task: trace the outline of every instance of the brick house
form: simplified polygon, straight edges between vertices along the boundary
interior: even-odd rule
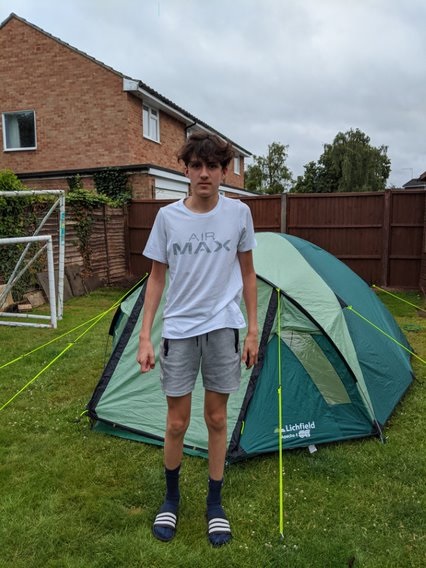
[[[197,129],[218,134],[223,138],[227,138],[142,82],[126,76],[91,57],[12,13],[0,26],[0,99],[2,151],[0,155],[0,169],[12,169],[29,188],[68,189],[67,178],[79,173],[86,188],[93,187],[93,173],[108,167],[119,167],[128,174],[134,198],[164,198],[179,197],[188,193],[188,181],[176,159],[176,153],[190,131]],[[231,140],[235,153],[234,163],[230,165],[223,191],[229,196],[250,195],[244,188],[244,159],[252,154]]]

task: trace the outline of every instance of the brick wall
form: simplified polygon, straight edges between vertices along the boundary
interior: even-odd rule
[[[69,191],[68,181],[66,177],[50,178],[42,178],[44,177],[27,179],[23,175],[21,179],[26,188],[31,189],[55,190],[57,189]],[[94,189],[93,176],[81,176],[81,178],[85,189]]]
[[[132,188],[132,194],[133,198],[144,199],[150,199],[155,198],[155,178],[144,172],[140,173],[136,172],[128,174],[128,180]],[[23,176],[21,176],[22,181],[27,189],[51,190],[60,189],[67,191],[69,190],[68,183],[66,177],[50,178],[42,178],[44,177],[27,179]],[[89,190],[95,188],[93,176],[89,175],[82,175],[81,178],[84,188]]]
[[[147,173],[135,173],[129,175],[129,181],[131,185],[132,189],[132,195],[134,199],[151,199],[155,198],[155,178]]]
[[[228,185],[239,188],[244,188],[244,174],[243,176],[244,168],[244,160],[241,156],[240,163],[240,175],[234,173],[234,164],[232,160],[230,164],[228,171],[226,175],[225,181]]]

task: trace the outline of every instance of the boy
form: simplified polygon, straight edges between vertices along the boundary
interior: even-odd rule
[[[161,380],[168,407],[164,449],[166,496],[153,525],[153,535],[161,541],[170,541],[175,535],[179,501],[179,472],[183,454],[184,436],[190,421],[191,396],[200,365],[205,389],[204,412],[208,435],[209,490],[207,500],[208,538],[213,546],[225,545],[231,538],[230,524],[220,502],[227,445],[227,403],[229,395],[240,387],[241,360],[249,367],[256,365],[258,354],[256,277],[253,265],[252,252],[255,242],[252,218],[248,206],[237,200],[226,198],[218,192],[234,153],[231,145],[212,134],[196,133],[189,137],[177,157],[185,163],[185,174],[190,180],[190,196],[159,210],[144,252],[152,261],[152,269],[147,283],[137,359],[143,374],[155,366],[154,352],[150,337],[152,325],[165,285],[166,270],[169,269],[169,284],[163,316],[163,328],[160,352]],[[241,354],[239,345],[239,329],[246,326],[240,308],[241,292],[247,308],[248,328]]]

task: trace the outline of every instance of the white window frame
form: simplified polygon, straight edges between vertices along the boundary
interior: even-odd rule
[[[234,172],[236,175],[240,175],[241,173],[241,159],[240,155],[235,155],[234,158]]]
[[[37,142],[36,119],[36,115],[35,110],[31,109],[16,111],[2,112],[2,120],[3,142],[3,148],[5,152],[16,151],[29,151],[37,149]],[[30,111],[33,115],[34,131],[34,137],[35,145],[27,147],[7,147],[6,122],[6,115],[14,115],[19,114],[24,112],[29,113]]]
[[[144,103],[143,104],[142,120],[143,124],[142,126],[143,130],[143,136],[148,139],[160,143],[160,129],[159,114],[159,110],[152,107]]]

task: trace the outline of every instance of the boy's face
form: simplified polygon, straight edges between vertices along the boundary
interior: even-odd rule
[[[185,175],[190,179],[191,185],[191,190],[193,195],[202,198],[208,198],[218,193],[220,184],[223,182],[227,169],[222,167],[220,163],[213,159],[205,161],[195,156],[193,156],[185,169]]]

